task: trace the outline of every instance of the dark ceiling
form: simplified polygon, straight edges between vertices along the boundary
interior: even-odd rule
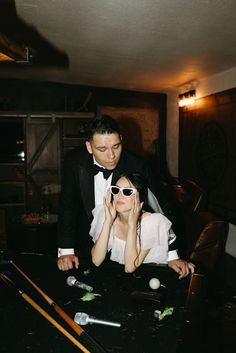
[[[17,78],[35,80],[59,82],[142,91],[159,92],[164,93],[177,90],[183,85],[196,83],[200,80],[221,72],[228,70],[236,66],[236,0],[70,0],[1,0],[0,7],[1,32],[19,45],[29,48],[29,63],[7,64],[0,64],[0,78]]]

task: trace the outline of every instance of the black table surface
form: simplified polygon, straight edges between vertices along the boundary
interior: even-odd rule
[[[35,223],[29,224],[18,222],[7,225],[7,248],[13,251],[22,252],[27,252],[47,254],[57,254],[57,223]]]
[[[47,255],[24,255],[12,255],[12,260],[55,302],[72,318],[78,312],[83,312],[96,318],[120,323],[122,327],[114,327],[97,324],[88,324],[82,328],[109,353],[170,353],[178,351],[178,344],[184,340],[183,328],[186,322],[186,303],[189,290],[190,276],[180,281],[177,274],[169,268],[152,265],[143,265],[133,274],[125,273],[122,265],[108,261],[98,268],[94,266],[87,260],[82,260],[79,270],[73,270],[66,272],[62,272],[57,269],[55,257]],[[0,279],[0,312],[1,328],[0,332],[1,352],[13,353],[18,351],[31,353],[54,352],[76,352],[81,351],[28,303],[14,290]],[[2,272],[11,278],[17,286],[25,292],[79,340],[80,339],[45,300],[37,292],[14,268],[12,264],[8,264],[3,261],[0,266]],[[93,301],[84,301],[80,299],[87,293],[82,289],[68,286],[66,280],[71,274],[79,280],[93,287],[93,293],[98,294]],[[138,298],[131,296],[134,291],[149,293],[159,293],[162,299],[160,304],[156,301],[147,299],[142,295]],[[167,307],[173,307],[173,314],[158,320],[154,315],[155,310],[163,311]],[[149,280],[154,277],[158,278],[163,286],[156,291],[149,289]]]

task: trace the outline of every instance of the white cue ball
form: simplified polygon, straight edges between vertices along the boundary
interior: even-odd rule
[[[154,290],[159,288],[160,287],[160,283],[159,279],[155,278],[153,278],[149,281],[149,285],[151,289],[155,289]]]

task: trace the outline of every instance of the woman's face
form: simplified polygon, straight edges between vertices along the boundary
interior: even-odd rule
[[[133,206],[134,199],[136,195],[137,191],[134,187],[132,183],[124,177],[122,177],[117,181],[116,186],[120,187],[121,188],[131,188],[135,189],[135,191],[132,195],[128,196],[125,196],[120,189],[117,195],[113,195],[114,201],[114,205],[118,213],[119,212],[126,212],[130,211]]]

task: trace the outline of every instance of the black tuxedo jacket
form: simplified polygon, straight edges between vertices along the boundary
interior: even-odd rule
[[[87,152],[86,146],[82,146],[69,153],[66,158],[64,164],[60,200],[58,230],[58,248],[74,248],[79,250],[79,253],[86,255],[90,254],[92,242],[89,232],[90,226],[92,219],[92,211],[95,205],[94,186],[93,161],[93,156]],[[125,172],[135,172],[144,175],[148,182],[150,190],[158,197],[158,182],[145,160],[123,149],[119,163],[113,173],[112,182],[118,179],[119,175]]]

